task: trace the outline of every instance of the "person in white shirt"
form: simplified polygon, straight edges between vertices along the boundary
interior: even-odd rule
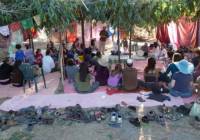
[[[166,49],[165,44],[163,44],[162,43],[160,52],[159,56],[159,60],[166,60],[168,57],[168,53]]]
[[[48,73],[50,73],[51,72],[54,67],[55,69],[55,64],[53,59],[50,55],[50,50],[47,50],[46,52],[46,56],[44,56],[42,60],[42,64],[43,70],[45,74]]]

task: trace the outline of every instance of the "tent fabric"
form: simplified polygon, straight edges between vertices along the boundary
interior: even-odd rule
[[[33,19],[31,18],[27,18],[29,19],[22,20],[21,23],[22,25],[25,30],[28,29],[32,28],[33,26]]]
[[[14,32],[21,29],[21,25],[20,22],[13,22],[15,23],[11,23],[9,26],[10,30]]]
[[[28,38],[29,40],[29,36],[30,34],[32,38],[37,38],[38,36],[37,30],[33,27],[30,29],[28,29],[23,31],[23,37],[25,42]]]
[[[158,27],[157,34],[157,38],[160,42],[168,44],[170,40],[170,42],[173,46],[176,50],[177,49],[181,46],[188,47],[197,47],[200,39],[199,34],[200,36],[199,26],[199,22],[197,21],[194,22],[188,21],[183,17],[176,22],[178,23],[173,22],[173,21],[168,24],[169,25],[165,24],[163,25]],[[167,37],[168,35],[169,39],[168,41]]]
[[[198,28],[198,24],[197,23],[199,22],[191,22],[187,21],[183,18],[182,18],[178,20],[178,37],[180,45],[180,46],[191,47],[196,47],[197,45]]]
[[[166,44],[170,43],[170,38],[169,37],[167,24],[162,24],[164,25],[161,25],[157,27],[157,31],[156,38],[162,43],[166,43]]]
[[[23,38],[22,31],[20,30],[18,30],[14,32],[12,30],[11,33],[11,40],[10,45],[8,51],[11,58],[14,53],[15,51],[15,49],[16,44],[22,44],[23,42]]]
[[[168,28],[168,32],[170,40],[171,45],[172,45],[174,50],[177,50],[178,49],[180,45],[178,37],[178,31],[177,33],[178,29],[177,24],[176,23],[172,21],[172,22],[169,23],[167,27]]]
[[[8,26],[4,26],[0,27],[0,34],[4,36],[6,36],[10,35],[10,32]]]

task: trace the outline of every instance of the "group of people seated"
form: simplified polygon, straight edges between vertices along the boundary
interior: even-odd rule
[[[148,59],[147,66],[144,68],[143,79],[138,79],[138,74],[137,69],[134,68],[134,64],[132,59],[128,59],[124,67],[120,64],[116,64],[114,69],[110,70],[109,71],[107,62],[98,50],[93,51],[92,47],[77,49],[73,47],[69,50],[66,51],[65,64],[66,76],[69,83],[73,83],[74,87],[78,93],[90,93],[96,90],[100,86],[107,86],[110,88],[115,88],[124,90],[129,91],[133,91],[139,88],[143,88],[151,90],[156,93],[162,94],[163,93],[169,93],[173,96],[179,96],[184,98],[192,96],[194,88],[194,83],[198,82],[200,74],[200,50],[197,49],[193,51],[187,50],[183,47],[176,51],[166,47],[167,45],[160,47],[155,43],[154,46],[149,46],[147,50],[153,49],[159,47],[161,51],[163,55],[159,55],[159,58],[164,58],[166,59],[160,59],[158,60],[165,61],[165,69],[157,68],[156,65],[158,58],[154,55],[148,53]]]
[[[55,45],[51,42],[50,42],[47,47],[46,54],[44,57],[40,49],[37,49],[35,53],[33,51],[29,45],[30,44],[25,44],[25,49],[23,50],[21,45],[19,44],[16,45],[16,47],[15,58],[13,58],[5,57],[2,64],[0,66],[0,84],[6,85],[11,83],[11,84],[16,87],[20,87],[23,86],[24,82],[23,84],[25,75],[24,74],[24,66],[29,67],[33,70],[33,72],[29,72],[30,74],[33,73],[33,77],[37,77],[37,76],[41,75],[41,71],[43,70],[44,74],[46,74],[52,72],[54,69],[58,60],[58,52],[54,46]]]
[[[156,43],[150,46],[146,45],[140,49],[146,50],[144,55],[148,57],[148,61],[143,73],[143,79],[138,79],[138,72],[136,68],[134,68],[134,61],[131,59],[127,59],[125,66],[121,64],[116,64],[114,69],[109,70],[107,60],[102,56],[100,51],[96,46],[94,38],[92,39],[89,47],[85,47],[84,44],[79,43],[78,39],[72,44],[71,48],[66,47],[63,43],[63,51],[65,67],[65,74],[67,81],[73,85],[75,90],[79,93],[89,93],[93,92],[100,86],[107,86],[110,88],[123,89],[121,90],[132,91],[136,90],[139,88],[143,88],[151,90],[155,93],[169,93],[174,96],[187,97],[193,96],[192,95],[195,83],[200,81],[200,49],[190,50],[185,47],[180,47],[179,51],[174,51],[165,45],[160,46]],[[30,45],[25,45],[26,49],[24,52],[21,48],[21,45],[16,45],[17,50],[15,54],[15,58],[14,63],[9,58],[5,58],[2,65],[0,65],[0,84],[7,84],[12,83],[13,86],[19,87],[23,85],[23,72],[21,66],[24,64],[30,64],[28,65],[38,68],[35,70],[38,74],[37,70],[43,69],[44,73],[49,73],[53,71],[58,63],[58,52],[52,41],[47,46],[46,54],[44,57],[40,49],[37,49],[35,53],[33,51],[29,46]],[[157,68],[156,65],[157,60],[165,61],[165,68],[163,69]],[[166,58],[164,59],[158,59],[158,56],[152,54],[153,51],[148,51],[154,49],[155,53],[158,46],[160,49],[159,58]]]

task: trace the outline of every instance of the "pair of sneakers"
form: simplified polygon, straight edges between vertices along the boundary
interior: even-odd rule
[[[111,115],[109,125],[113,127],[121,127],[123,119],[122,120],[122,115],[120,113],[116,112],[112,112]]]

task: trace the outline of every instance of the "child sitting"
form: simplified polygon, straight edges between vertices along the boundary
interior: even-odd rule
[[[121,64],[117,64],[115,67],[115,69],[111,71],[110,75],[107,82],[108,86],[113,87],[111,88],[116,88],[120,86],[120,81],[122,78],[122,68]]]

